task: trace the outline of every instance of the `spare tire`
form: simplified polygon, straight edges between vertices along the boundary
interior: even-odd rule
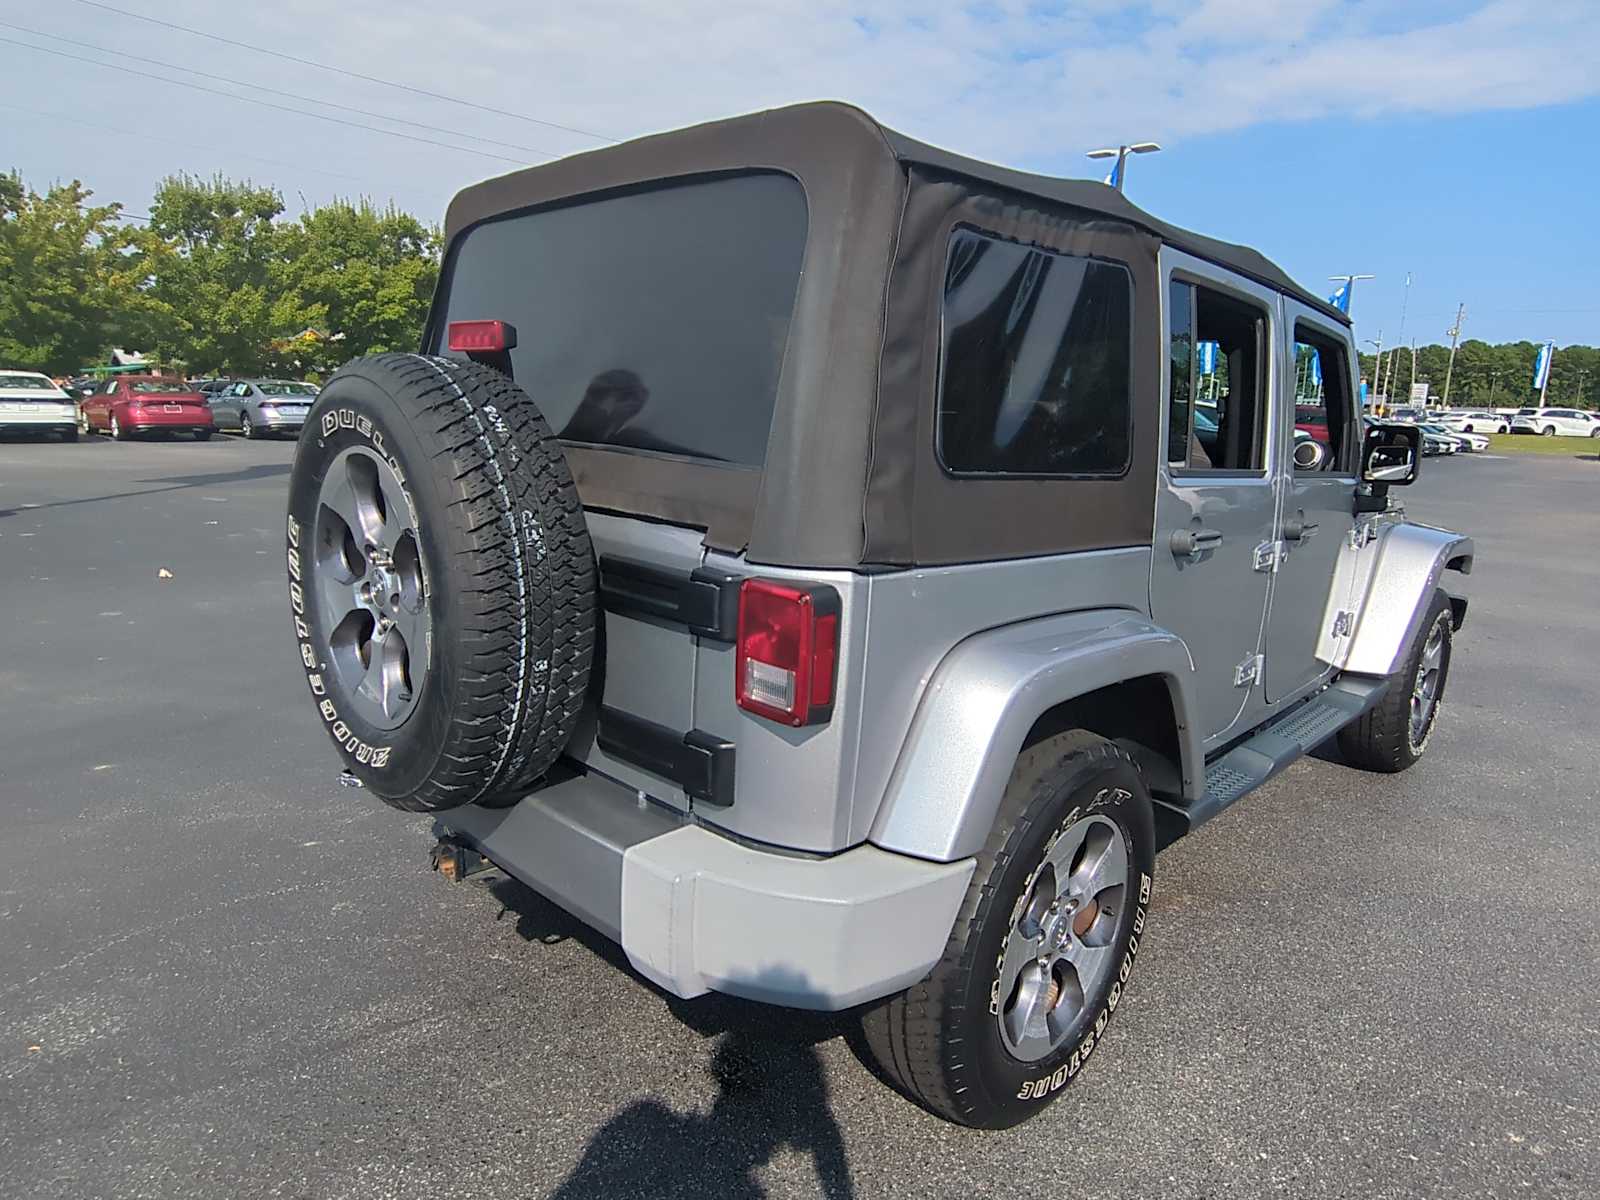
[[[334,374],[307,415],[290,478],[287,530],[289,589],[298,654],[321,720],[351,771],[388,804],[411,811],[436,811],[473,803],[502,801],[546,772],[569,741],[585,697],[595,640],[597,574],[582,509],[559,444],[533,401],[504,374],[483,365],[392,352],[354,361]]]

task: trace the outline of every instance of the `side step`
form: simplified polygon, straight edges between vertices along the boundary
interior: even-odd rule
[[[1263,727],[1207,765],[1204,796],[1188,805],[1157,801],[1158,839],[1163,847],[1196,828],[1261,785],[1364,714],[1381,700],[1390,683],[1387,678],[1344,676],[1323,691]]]

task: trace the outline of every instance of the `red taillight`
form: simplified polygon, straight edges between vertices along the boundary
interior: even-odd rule
[[[516,332],[513,326],[501,320],[466,320],[450,322],[448,326],[448,347],[451,351],[464,353],[501,352],[514,348],[517,343]]]
[[[795,587],[754,578],[741,584],[736,657],[736,701],[738,706],[757,715],[792,726],[822,723],[831,717],[837,656],[840,606],[837,593],[830,587]]]

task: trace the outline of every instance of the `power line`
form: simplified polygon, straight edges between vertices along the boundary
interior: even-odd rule
[[[521,166],[527,165],[525,161],[479,149],[451,144],[332,116],[303,110],[256,98],[223,91],[182,80],[139,70],[122,64],[110,64],[57,50],[37,46],[10,38],[0,37],[0,42],[107,69],[116,70],[168,84],[185,87],[205,93],[345,126],[364,130],[406,140],[495,159]]]
[[[246,81],[200,71],[188,66],[162,62],[141,56],[139,61],[148,65],[164,67],[190,75],[236,86],[249,88],[290,99],[427,130],[456,137],[461,137],[535,155],[554,156],[552,151],[501,141],[475,134],[345,105]],[[0,26],[28,34],[108,55],[124,57],[121,51],[52,34],[0,20]]]
[[[159,136],[140,131],[121,128],[88,121],[66,114],[35,109],[0,101],[0,106],[33,115],[61,121],[116,134],[179,146],[184,148],[232,155],[272,165],[316,173],[360,183],[359,177],[295,163],[245,153],[237,150]]]
[[[235,40],[190,27],[122,9],[94,0],[75,0],[79,4],[239,48],[265,54],[287,61],[440,100],[606,142],[615,142],[619,139],[591,131],[489,106],[390,80],[364,74],[257,45]]]

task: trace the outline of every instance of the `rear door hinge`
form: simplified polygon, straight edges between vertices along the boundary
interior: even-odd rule
[[[1235,668],[1233,683],[1235,687],[1242,687],[1252,685],[1260,679],[1264,666],[1264,655],[1257,653],[1248,657]]]
[[[1353,612],[1346,610],[1338,610],[1335,615],[1333,626],[1333,636],[1337,638],[1349,636],[1353,628]]]
[[[1260,572],[1275,572],[1279,566],[1287,558],[1287,544],[1280,540],[1262,542],[1255,547],[1253,559],[1253,570]]]

